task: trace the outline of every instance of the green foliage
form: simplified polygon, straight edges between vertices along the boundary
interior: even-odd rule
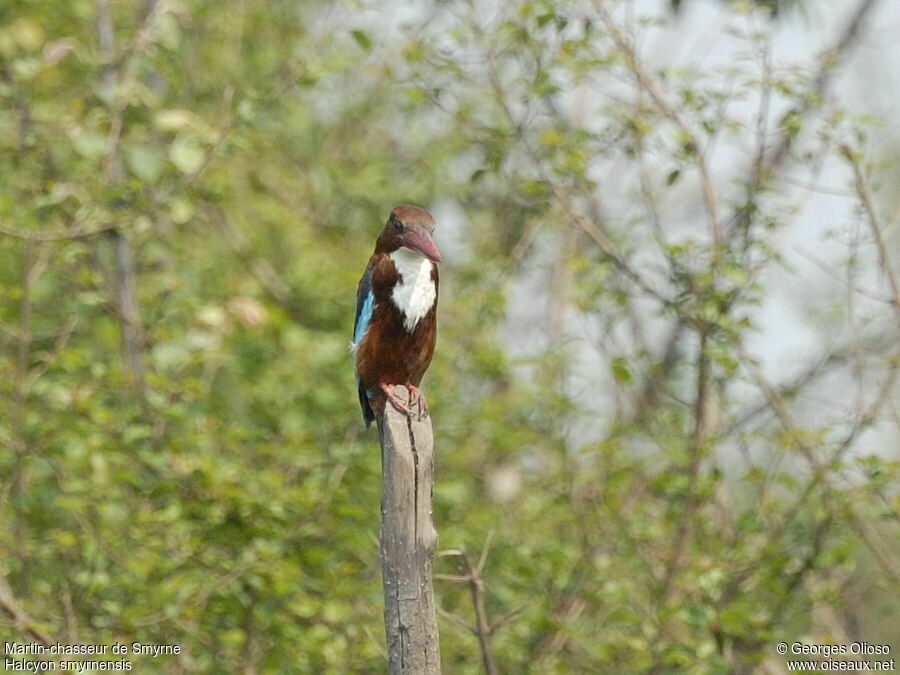
[[[773,657],[773,643],[824,630],[812,620],[817,609],[841,610],[844,586],[864,598],[897,586],[879,563],[898,551],[871,541],[896,535],[898,463],[848,451],[881,414],[825,422],[802,417],[801,386],[768,385],[746,348],[756,307],[767,295],[762,273],[778,261],[778,227],[792,212],[770,182],[780,167],[761,164],[704,201],[715,144],[752,142],[757,130],[730,107],[761,90],[784,105],[770,128],[829,156],[854,122],[842,116],[811,115],[823,98],[805,72],[765,76],[751,63],[724,71],[644,70],[613,16],[583,17],[568,4],[526,0],[504,6],[488,21],[477,8],[434,6],[435,18],[377,31],[323,3],[183,1],[11,1],[0,10],[0,379],[1,573],[30,622],[5,623],[6,635],[29,642],[35,630],[62,642],[179,644],[181,655],[140,661],[139,672],[382,672],[378,441],[361,427],[348,348],[357,280],[392,203],[451,204],[464,216],[437,229],[457,250],[442,267],[439,347],[426,384],[436,432],[435,522],[444,548],[466,547],[476,558],[491,535],[483,573],[499,672],[735,672]],[[448,673],[479,673],[478,640],[449,618],[441,623],[443,665]],[[469,586],[437,580],[439,606],[466,622],[473,622]],[[898,359],[887,347],[853,372],[894,373]],[[450,556],[437,559],[437,573],[458,574]],[[654,90],[621,90],[652,81]]]

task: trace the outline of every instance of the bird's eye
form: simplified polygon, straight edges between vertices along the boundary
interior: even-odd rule
[[[398,219],[394,219],[392,222],[393,227],[395,231],[402,231],[403,227],[403,226],[402,222]]]

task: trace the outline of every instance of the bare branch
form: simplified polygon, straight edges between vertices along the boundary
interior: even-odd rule
[[[117,223],[86,230],[73,228],[64,230],[41,232],[33,232],[11,228],[4,225],[0,224],[0,234],[17,239],[34,243],[73,240],[85,239],[107,233],[120,227]]]
[[[882,227],[860,164],[853,151],[848,146],[842,146],[841,150],[843,155],[851,165],[854,173],[856,191],[863,206],[867,217],[867,221],[876,245],[878,253],[879,265],[889,284],[892,302],[898,320],[900,320],[900,287],[890,260],[882,231]]]
[[[46,647],[56,642],[51,636],[36,626],[36,622],[21,608],[5,576],[0,578],[0,610],[11,619],[15,628],[28,634],[32,639]]]
[[[497,627],[490,624],[485,605],[485,585],[482,574],[493,536],[493,529],[488,534],[477,563],[473,563],[465,549],[461,548],[454,552],[458,560],[460,575],[452,576],[442,575],[444,579],[458,583],[464,583],[468,585],[472,599],[476,622],[474,627],[460,618],[445,612],[441,613],[458,625],[465,628],[477,636],[484,666],[487,675],[496,675],[498,671],[491,647],[490,640]],[[505,617],[507,621],[512,617]]]
[[[113,242],[116,265],[113,287],[114,302],[121,316],[122,340],[125,360],[142,403],[146,406],[146,389],[143,362],[143,341],[137,292],[136,270],[130,241],[118,227],[109,226],[109,235]],[[115,36],[109,0],[97,0],[97,27],[99,47],[106,61],[103,72],[104,84],[110,92],[115,92],[121,81],[121,75],[115,61]],[[123,125],[124,102],[116,95],[109,107],[110,123],[104,168],[108,185],[115,186],[122,184],[125,175],[120,144]]]

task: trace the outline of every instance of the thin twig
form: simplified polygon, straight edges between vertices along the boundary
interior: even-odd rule
[[[76,229],[54,230],[43,232],[32,232],[16,229],[0,224],[0,234],[17,239],[35,243],[85,239],[107,233],[120,227],[117,223],[89,229]],[[80,222],[81,218],[72,223]]]
[[[867,216],[867,221],[877,248],[880,268],[888,281],[890,288],[892,301],[898,320],[900,320],[900,288],[892,265],[889,256],[883,235],[879,217],[872,200],[865,177],[859,162],[851,149],[843,145],[840,150],[852,167],[854,174],[856,190]]]
[[[682,513],[679,518],[660,593],[661,605],[667,603],[673,588],[674,582],[681,570],[683,556],[692,534],[700,501],[698,486],[702,462],[705,452],[707,429],[707,411],[709,404],[710,359],[707,348],[708,334],[704,330],[699,337],[696,392],[694,407],[694,428],[690,451],[691,455],[688,471],[688,485]]]
[[[485,584],[482,574],[494,533],[492,529],[487,536],[477,563],[473,563],[464,547],[450,551],[444,551],[442,555],[451,555],[457,558],[460,571],[460,575],[435,575],[435,578],[468,585],[472,599],[476,624],[472,626],[456,615],[439,609],[441,616],[475,634],[478,639],[486,675],[496,675],[498,671],[489,640],[499,625],[492,626],[489,621],[485,605]],[[507,615],[504,622],[513,618]]]
[[[626,38],[606,6],[604,0],[598,0],[594,4],[603,19],[612,40],[627,58],[629,67],[638,85],[650,98],[662,114],[672,122],[684,137],[685,143],[693,145],[695,161],[699,173],[704,205],[708,215],[713,245],[713,262],[718,261],[722,240],[722,230],[717,211],[717,198],[705,155],[696,136],[676,109],[666,100],[655,81],[643,67],[634,44]]]
[[[36,626],[36,622],[21,608],[6,578],[0,576],[0,610],[12,621],[15,628],[28,634],[32,639],[46,647],[56,642],[51,636]]]
[[[835,70],[859,36],[862,25],[880,0],[862,0],[848,21],[834,46],[823,51],[820,58],[821,62],[813,84],[812,92],[804,97],[802,103],[789,113],[796,118],[804,118],[823,104]],[[776,171],[786,163],[795,140],[795,135],[787,132],[782,135],[780,143],[771,152],[767,153],[762,164],[754,163],[750,173],[749,188],[744,204],[738,206],[728,220],[726,235],[730,234],[737,228],[746,228],[749,224],[749,218],[754,210],[757,195],[764,185],[771,182],[775,177]]]

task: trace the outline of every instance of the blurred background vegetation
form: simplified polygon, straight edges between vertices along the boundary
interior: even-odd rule
[[[894,171],[865,139],[871,124],[846,107],[832,85],[879,2],[847,2],[834,30],[784,59],[771,47],[785,20],[798,35],[813,31],[797,17],[770,16],[782,3],[705,4],[722,29],[716,53],[694,63],[675,47],[705,28],[685,16],[705,2],[423,3],[419,6],[248,0],[6,0],[0,8],[0,619],[5,641],[180,644],[181,655],[135,661],[137,672],[345,673],[385,671],[378,549],[380,466],[376,436],[361,425],[348,350],[357,282],[385,216],[394,203],[420,203],[438,216],[437,242],[444,252],[438,352],[426,382],[436,433],[435,519],[442,549],[465,549],[473,566],[480,558],[491,653],[499,673],[784,672],[776,641],[894,644],[900,650],[897,412],[898,322],[895,192],[873,190]],[[469,585],[437,579],[444,671],[475,674],[483,669]],[[804,268],[792,260],[792,234],[813,222]],[[461,557],[440,556],[435,572],[458,576]],[[789,320],[766,313],[790,296]]]

